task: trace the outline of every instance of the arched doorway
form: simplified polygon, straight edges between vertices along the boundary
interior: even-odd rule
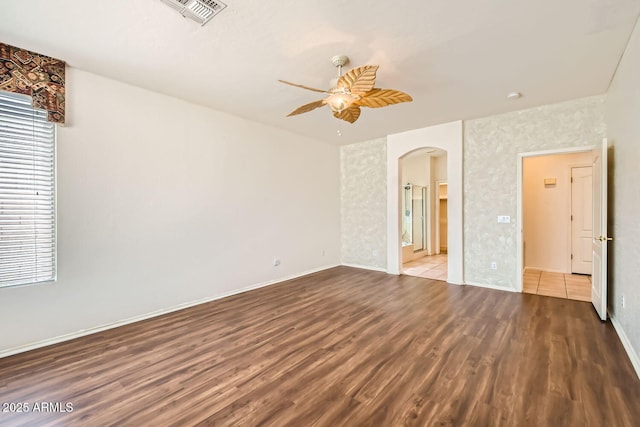
[[[447,151],[431,147],[418,149],[401,157],[399,171],[401,183],[401,237],[402,245],[401,274],[439,280],[446,280],[448,275],[447,238]]]
[[[408,153],[423,148],[433,147],[447,152],[448,188],[448,216],[447,235],[449,259],[447,273],[447,282],[455,284],[463,284],[463,233],[462,196],[463,192],[462,169],[463,134],[461,121],[444,124],[391,135],[387,139],[387,271],[391,274],[400,274],[402,255],[401,233],[402,229],[401,216],[401,188],[400,159]]]

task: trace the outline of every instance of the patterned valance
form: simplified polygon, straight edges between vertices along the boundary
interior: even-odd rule
[[[48,121],[56,123],[65,123],[65,62],[29,51],[0,43],[0,90],[16,93],[31,95],[33,107],[48,111]]]

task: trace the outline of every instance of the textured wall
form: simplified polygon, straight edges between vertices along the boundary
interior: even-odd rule
[[[604,96],[597,96],[474,120],[466,121],[464,130],[464,282],[512,288],[516,286],[517,253],[516,240],[519,225],[515,223],[517,212],[517,165],[518,153],[600,144],[605,135],[604,112]],[[510,224],[497,224],[497,215],[510,215],[512,220]],[[491,261],[497,261],[498,270],[490,270]]]
[[[386,211],[387,207],[386,158],[386,137],[360,143],[340,147],[340,159],[341,179],[340,183],[341,211],[341,240],[342,260],[344,264],[358,265],[383,269],[387,269],[387,258],[386,254],[387,242],[387,222]]]
[[[640,159],[640,122],[637,115],[640,110],[640,25],[635,30],[612,83],[607,97],[606,108],[606,116],[608,132],[613,148],[609,150],[610,161],[609,188],[609,234],[615,238],[610,244],[610,282],[609,307],[613,316],[622,327],[635,353],[636,370],[640,376],[640,225],[637,215],[640,210],[640,187],[637,182]],[[621,306],[623,295],[625,299],[625,307]]]

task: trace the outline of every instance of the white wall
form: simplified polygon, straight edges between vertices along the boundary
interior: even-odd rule
[[[433,176],[436,181],[447,181],[447,153],[433,158],[434,163],[433,172]]]
[[[48,284],[0,289],[0,321],[5,327],[1,335],[0,354],[33,343],[192,302],[231,293],[238,290],[339,263],[339,159],[336,147],[71,68],[67,76],[68,125],[58,131],[58,282]],[[273,258],[282,259],[279,267],[272,266]]]
[[[401,176],[402,174],[401,182],[403,186],[408,183],[425,187],[430,184],[430,157],[428,153],[418,151],[417,153],[403,158],[401,160]]]
[[[606,104],[606,119],[609,139],[613,147],[609,153],[609,235],[614,237],[609,250],[610,257],[609,270],[610,275],[609,304],[610,312],[623,341],[640,377],[640,214],[640,186],[637,181],[640,154],[640,26],[637,24],[608,92]],[[623,295],[625,299],[625,307],[621,306]]]
[[[571,273],[571,166],[591,166],[591,152],[569,154],[531,157],[523,159],[523,211],[524,263],[525,267],[564,273]],[[544,186],[544,178],[556,178],[556,184],[552,186]]]

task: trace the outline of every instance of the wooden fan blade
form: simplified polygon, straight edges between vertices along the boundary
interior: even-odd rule
[[[321,100],[315,101],[304,105],[299,107],[295,110],[289,114],[288,113],[287,117],[304,113],[311,111],[324,105],[325,105],[325,100],[323,99]]]
[[[288,85],[305,89],[316,92],[323,93],[329,93],[327,91],[310,87],[303,85],[297,84],[290,82],[282,80],[277,80],[280,82]]]
[[[413,100],[411,96],[403,92],[391,89],[382,89],[376,88],[362,95],[360,99],[354,102],[354,104],[372,108],[377,108],[399,103],[404,102],[410,102]]]
[[[367,66],[358,67],[351,70],[339,78],[337,85],[340,88],[344,88],[350,90],[351,93],[361,95],[373,89],[375,82],[378,65],[365,65]]]
[[[350,123],[353,123],[359,118],[361,111],[360,107],[351,105],[352,106],[340,112],[333,112],[334,117],[344,120]]]

